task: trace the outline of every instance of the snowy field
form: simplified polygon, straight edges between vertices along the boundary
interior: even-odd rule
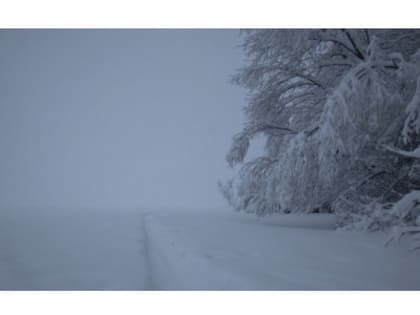
[[[3,210],[0,214],[0,289],[5,290],[401,290],[420,290],[420,252],[409,252],[405,243],[383,247],[385,235],[354,232],[341,232],[333,230],[334,217],[327,215],[274,217],[261,219],[227,211],[123,210],[55,210],[19,211]]]

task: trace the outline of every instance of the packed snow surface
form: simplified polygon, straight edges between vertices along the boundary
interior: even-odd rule
[[[330,215],[291,215],[258,219],[254,217],[225,211],[133,210],[68,210],[3,210],[0,215],[0,289],[7,290],[315,290],[321,289],[332,290],[379,290],[420,289],[420,252],[408,252],[405,242],[384,248],[385,235],[334,230],[334,217]]]

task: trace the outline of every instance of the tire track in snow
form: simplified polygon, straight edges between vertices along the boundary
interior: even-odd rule
[[[142,212],[140,216],[141,232],[141,238],[139,242],[141,246],[141,252],[145,265],[146,278],[145,283],[143,290],[158,290],[154,275],[152,260],[150,254],[150,248],[149,235],[147,231],[146,217],[150,215],[150,214],[146,212]]]

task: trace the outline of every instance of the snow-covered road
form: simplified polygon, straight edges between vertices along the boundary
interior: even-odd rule
[[[374,234],[338,231],[333,229],[334,221],[332,216],[325,215],[299,216],[282,216],[257,219],[252,216],[228,212],[201,213],[197,212],[176,212],[160,211],[145,217],[150,243],[150,257],[154,268],[155,280],[160,289],[179,289],[194,290],[199,289],[222,290],[407,290],[420,289],[420,252],[409,252],[406,244],[392,244],[389,248],[384,247],[385,234]]]
[[[384,235],[332,231],[333,218],[327,216],[270,218],[261,220],[225,211],[190,211],[90,210],[51,211],[1,211],[0,216],[0,289],[13,290],[236,290],[250,290],[375,289],[382,290],[395,289],[420,289],[420,253],[407,251],[406,246],[393,244],[390,248],[383,248]]]

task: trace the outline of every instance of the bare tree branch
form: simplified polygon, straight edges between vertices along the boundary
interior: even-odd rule
[[[343,30],[343,31],[349,40],[352,45],[352,46],[356,52],[357,57],[362,60],[365,60],[365,58],[363,54],[359,48],[358,47],[355,41],[352,37],[348,30],[344,29]]]

